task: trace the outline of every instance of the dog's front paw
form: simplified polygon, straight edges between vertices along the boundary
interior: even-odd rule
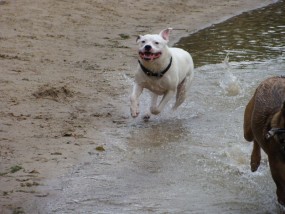
[[[139,114],[140,113],[138,109],[132,109],[131,107],[131,116],[134,118],[136,118]]]
[[[149,121],[151,115],[149,114],[151,113],[148,113],[144,115],[143,118],[144,121],[147,122]]]
[[[152,114],[157,115],[161,112],[160,111],[157,107],[151,107],[150,110]]]

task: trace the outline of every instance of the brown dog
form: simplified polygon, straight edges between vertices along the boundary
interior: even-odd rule
[[[253,148],[251,156],[251,169],[253,172],[257,170],[260,164],[261,156],[261,152],[260,147],[264,150],[268,157],[272,177],[277,187],[277,192],[278,202],[284,206],[285,204],[285,101],[285,76],[281,77],[274,77],[264,80],[257,88],[254,95],[251,99],[246,107],[244,117],[244,138],[248,141],[253,141]]]

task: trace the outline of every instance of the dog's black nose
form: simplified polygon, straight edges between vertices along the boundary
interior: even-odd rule
[[[147,45],[143,48],[147,51],[149,51],[153,48],[149,45]]]

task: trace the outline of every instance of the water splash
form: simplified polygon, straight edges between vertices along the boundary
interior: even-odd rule
[[[223,62],[223,63],[226,67],[226,71],[223,77],[221,78],[220,83],[220,87],[224,90],[228,97],[229,96],[236,96],[240,94],[242,90],[241,89],[240,83],[237,77],[232,74],[231,69],[229,62],[229,56],[230,52],[228,52]]]

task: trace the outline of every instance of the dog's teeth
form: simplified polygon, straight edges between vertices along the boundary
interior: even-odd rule
[[[160,57],[161,53],[160,52],[156,53],[148,52],[139,52],[140,57],[145,60],[150,61],[148,60],[153,60]]]

